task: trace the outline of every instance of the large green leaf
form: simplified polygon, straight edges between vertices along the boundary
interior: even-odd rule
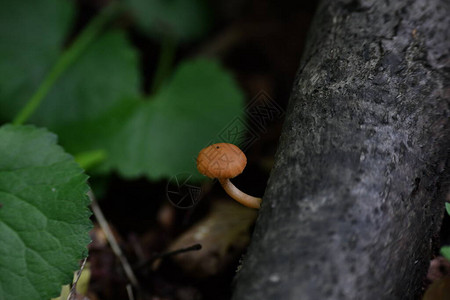
[[[145,101],[133,98],[124,98],[105,113],[100,113],[96,119],[71,124],[55,129],[64,139],[64,145],[74,153],[99,149],[106,149],[107,159],[101,170],[106,171],[114,169],[126,177],[147,176],[153,179],[172,176],[185,172],[192,173],[196,178],[200,176],[195,168],[195,157],[200,150],[210,142],[216,141],[241,142],[244,124],[243,113],[243,95],[230,74],[216,62],[211,60],[198,59],[181,64],[168,84],[161,88],[158,94]]]
[[[71,282],[74,272],[78,267],[78,262],[86,253],[86,246],[90,239],[88,235],[91,225],[89,218],[86,177],[70,155],[66,154],[56,143],[56,136],[45,130],[27,126],[17,126],[5,125],[0,128],[0,294],[0,299],[14,300],[49,299],[58,295],[61,285]]]
[[[74,13],[72,1],[60,0],[1,0],[0,6],[0,119],[10,119],[23,105],[33,93],[42,81],[46,74],[58,57],[61,47],[70,27]]]
[[[169,37],[181,41],[194,39],[199,37],[207,31],[210,23],[210,17],[211,13],[208,8],[204,0],[126,0],[125,2],[130,8],[139,26],[152,37],[156,38]]]
[[[104,34],[85,51],[73,65],[66,70],[36,111],[31,118],[30,122],[48,128],[59,135],[61,144],[70,152],[74,154],[90,150],[104,149],[108,147],[107,142],[123,125],[118,121],[126,117],[132,102],[123,100],[137,97],[139,92],[139,82],[138,59],[135,51],[128,42],[124,33],[120,31],[113,31]],[[8,103],[0,103],[0,110],[5,112],[10,120],[14,115],[13,110],[7,110]]]
[[[202,59],[198,59],[181,64],[168,84],[162,87],[159,93],[147,101],[135,106],[134,114],[130,115],[124,127],[117,135],[111,148],[110,161],[111,167],[116,168],[125,176],[133,176],[146,175],[151,178],[170,177],[183,172],[193,173],[194,178],[200,176],[196,170],[195,158],[200,150],[210,142],[218,141],[240,143],[244,126],[243,111],[243,95],[230,74],[226,71],[215,61]]]
[[[87,49],[80,57],[60,78],[31,119],[35,124],[44,125],[55,131],[60,137],[63,144],[68,137],[58,128],[68,124],[87,122],[95,120],[112,109],[124,98],[137,97],[139,90],[139,78],[137,54],[126,38],[125,33],[118,31],[113,31],[104,34]]]
[[[103,35],[85,50],[75,63],[66,70],[58,80],[29,121],[40,126],[44,126],[58,134],[61,144],[72,154],[86,153],[90,151],[106,153],[106,160],[100,169],[104,171],[115,169],[125,176],[140,176],[145,175],[153,179],[172,176],[187,171],[196,174],[194,159],[199,150],[209,142],[214,140],[238,142],[225,136],[227,125],[239,118],[239,122],[232,124],[234,130],[238,129],[242,131],[243,95],[230,74],[215,62],[206,60],[196,60],[182,64],[165,86],[161,87],[157,95],[146,101],[141,100],[139,93],[139,78],[137,54],[128,42],[124,33],[119,31],[113,31]],[[168,15],[171,9],[185,13],[191,17],[202,11],[200,2],[180,0],[164,4],[156,4],[167,9]],[[8,98],[0,99],[0,115],[9,120],[13,118],[16,112],[26,97],[11,94]],[[25,75],[23,83],[34,87],[48,68],[44,68],[33,84]],[[21,65],[20,56],[10,56],[11,69]],[[45,29],[51,32],[59,23],[51,18],[45,21],[52,25]],[[58,53],[58,45],[62,42],[62,38],[52,44],[54,49],[52,57]],[[10,19],[9,27],[17,27],[22,21]],[[36,48],[29,47],[30,56],[36,56]],[[34,65],[30,64],[28,73],[35,72]],[[34,20],[34,15],[24,15],[23,18]],[[188,30],[190,25],[182,26],[177,23],[180,28]],[[59,11],[59,18],[65,19],[65,14]],[[11,53],[17,47],[17,43],[11,46]],[[194,23],[202,19],[195,17]],[[197,13],[189,13],[189,8]]]

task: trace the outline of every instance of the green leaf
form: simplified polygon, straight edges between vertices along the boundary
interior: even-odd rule
[[[87,253],[86,246],[90,239],[88,233],[91,227],[89,217],[86,176],[70,155],[66,154],[56,143],[56,136],[43,129],[37,129],[31,126],[19,126],[5,125],[0,128],[0,294],[0,299],[16,300],[25,299],[47,299],[58,296],[61,285],[70,283],[74,272],[78,267],[78,261]]]
[[[166,37],[170,37],[176,40],[183,41],[195,39],[201,37],[208,29],[210,22],[210,12],[204,0],[173,0],[169,1],[165,0],[126,0],[126,4],[128,5],[138,24],[142,29],[152,37],[159,39]]]
[[[123,31],[112,31],[104,34],[83,53],[76,64],[72,65],[62,76],[31,119],[35,124],[46,127],[58,134],[61,143],[71,154],[78,154],[83,152],[103,150],[108,152],[110,141],[123,125],[119,120],[125,118],[133,105],[132,101],[123,100],[139,96],[139,83],[138,60],[136,52],[129,43]]]
[[[73,1],[57,0],[1,0],[0,6],[0,119],[11,119],[32,95],[56,60],[61,51],[61,47],[70,28],[74,14]]]
[[[123,129],[130,117],[140,105],[141,101],[134,99],[129,99],[125,98],[117,102],[116,105],[104,113],[99,113],[97,117],[87,120],[80,118],[79,122],[75,121],[68,124],[59,125],[53,130],[59,134],[61,143],[69,152],[74,153],[77,157],[81,153],[103,150],[105,155],[106,163],[110,157],[110,153],[115,143],[117,133]],[[105,105],[108,99],[104,99]]]
[[[440,251],[443,256],[448,260],[450,260],[450,246],[444,246],[442,247],[441,247]]]
[[[58,134],[61,143],[69,153],[77,154],[98,151],[106,155],[105,163],[96,169],[106,172],[116,168],[123,175],[132,177],[144,175],[154,179],[173,176],[180,172],[191,172],[198,177],[195,167],[195,158],[199,150],[211,141],[225,141],[240,142],[235,139],[223,136],[227,125],[239,118],[233,129],[242,132],[243,122],[243,95],[230,74],[214,61],[196,60],[182,64],[165,86],[161,87],[159,93],[147,101],[140,100],[138,62],[137,55],[121,31],[106,33],[88,48],[80,57],[59,79],[30,120],[37,125],[44,126]],[[8,108],[16,101],[0,102],[0,111],[5,112],[11,120],[13,110]]]
[[[80,57],[61,77],[29,121],[37,125],[44,126],[58,134],[61,143],[67,151],[76,154],[82,152],[105,149],[109,140],[122,125],[118,120],[127,116],[133,101],[124,101],[122,99],[139,96],[139,78],[137,54],[128,42],[124,33],[120,31],[107,32],[88,48]],[[0,111],[8,109],[0,102]],[[9,120],[13,117],[10,109]]]
[[[74,123],[88,122],[96,119],[116,106],[122,98],[137,97],[139,90],[139,79],[137,55],[130,45],[123,32],[119,31],[105,33],[83,53],[76,63],[69,68],[60,78],[50,93],[45,99],[35,114],[31,119],[34,123],[47,126],[60,135],[63,143],[68,137],[58,130],[58,127]]]
[[[153,179],[164,177],[169,177],[186,172],[191,173],[196,179],[201,177],[196,168],[195,160],[199,151],[209,143],[214,141],[240,143],[245,122],[243,114],[243,94],[229,73],[222,68],[217,62],[210,60],[198,59],[181,64],[171,80],[152,98],[135,106],[134,112],[130,116],[123,129],[117,133],[109,154],[110,166],[119,170],[122,175],[129,177],[145,175]]]
[[[445,207],[448,214],[450,215],[450,203],[445,203]]]
[[[215,61],[199,59],[181,64],[170,81],[161,88],[159,93],[146,101],[133,98],[116,98],[98,95],[87,98],[81,96],[65,105],[80,106],[76,111],[81,112],[84,106],[92,107],[90,111],[92,117],[86,118],[81,115],[73,115],[73,122],[64,125],[62,120],[49,125],[54,116],[43,109],[40,124],[45,124],[60,135],[62,143],[71,153],[105,150],[106,154],[105,163],[96,169],[106,173],[113,169],[126,177],[146,176],[152,179],[164,178],[187,172],[193,174],[194,178],[201,178],[196,169],[195,159],[198,152],[210,142],[225,141],[240,144],[245,122],[243,114],[243,95],[232,76]],[[97,107],[89,102],[104,103]],[[53,114],[64,114],[64,112],[54,111]],[[100,92],[90,91],[94,93],[102,93],[103,88],[99,88]],[[72,81],[77,81],[76,76],[72,76]],[[61,99],[65,99],[63,94],[59,93]],[[69,90],[58,86],[56,89]],[[81,70],[77,76],[83,76]]]

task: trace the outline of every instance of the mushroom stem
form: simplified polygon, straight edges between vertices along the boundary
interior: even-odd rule
[[[238,202],[248,207],[253,208],[259,209],[262,199],[260,198],[251,196],[245,193],[244,193],[235,186],[229,179],[221,178],[220,177],[219,181],[224,189],[228,195]]]

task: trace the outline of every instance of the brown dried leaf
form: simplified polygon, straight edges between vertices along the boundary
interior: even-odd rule
[[[429,286],[422,300],[450,300],[450,276],[446,276],[435,281]]]
[[[197,224],[183,234],[170,245],[168,251],[172,251],[190,246],[196,244],[202,244],[202,249],[198,251],[193,251],[176,255],[173,259],[184,271],[192,276],[201,278],[217,274],[224,270],[229,264],[239,256],[248,244],[250,240],[250,228],[253,224],[257,215],[257,211],[243,206],[233,201],[227,199],[226,201],[219,201],[214,204],[209,214]]]

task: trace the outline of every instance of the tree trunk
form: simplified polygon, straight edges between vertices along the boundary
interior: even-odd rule
[[[450,1],[442,0],[391,1],[387,0],[348,1],[324,0],[318,8],[294,86],[276,158],[248,253],[236,278],[233,299],[319,300],[328,299],[417,299],[421,295],[427,268],[433,253],[432,241],[437,235],[444,212],[444,199],[449,186],[450,112]]]

